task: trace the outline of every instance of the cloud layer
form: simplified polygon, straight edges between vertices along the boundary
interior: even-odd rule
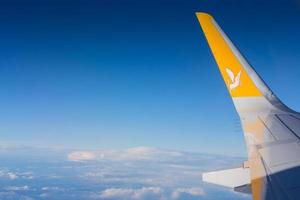
[[[153,148],[145,147],[135,147],[137,148],[133,148],[122,150],[114,150],[92,151],[76,151],[72,152],[68,155],[68,159],[73,161],[90,160],[106,160],[121,161],[142,160],[146,161],[153,160],[159,161],[160,160],[166,160],[170,158],[179,158],[183,156],[182,152],[177,151],[165,150],[161,150]]]
[[[145,147],[141,147],[119,150],[98,150],[96,151],[66,150],[39,148],[15,148],[14,146],[13,151],[6,147],[4,153],[0,151],[0,160],[11,160],[0,168],[0,199],[63,199],[67,200],[71,199],[124,200],[188,200],[211,199],[215,200],[227,198],[228,199],[250,199],[250,196],[243,196],[229,190],[205,184],[201,182],[201,173],[207,171],[239,164],[244,159],[196,153]],[[14,159],[21,155],[26,155],[25,159]]]

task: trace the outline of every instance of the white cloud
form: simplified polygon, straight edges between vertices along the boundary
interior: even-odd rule
[[[193,187],[191,188],[178,188],[173,191],[171,196],[173,200],[174,199],[179,199],[182,195],[186,194],[184,195],[197,196],[201,196],[205,195],[203,188],[197,187]]]
[[[23,186],[8,186],[4,188],[5,190],[10,191],[25,191],[29,190],[29,186],[25,185]]]
[[[123,150],[114,150],[92,151],[76,151],[72,152],[68,155],[68,159],[71,161],[97,160],[123,161],[126,160],[126,161],[143,160],[145,161],[150,160],[164,160],[170,158],[179,157],[183,157],[183,153],[179,152],[180,151],[164,150],[146,147],[134,147],[136,148],[131,148]]]
[[[205,195],[203,188],[198,187],[184,188],[178,188],[170,189],[172,188],[166,189],[168,188],[154,187],[144,187],[136,189],[130,188],[108,188],[97,194],[94,194],[92,197],[96,199],[110,199],[117,200],[115,199],[122,200],[145,200],[149,199],[166,200],[172,199],[176,200],[179,199],[183,199],[188,196],[195,197],[199,197]]]
[[[18,178],[18,177],[17,173],[9,171],[9,170],[4,169],[0,169],[0,177],[3,178],[7,178],[11,180],[14,180]]]
[[[29,171],[27,172],[21,172],[13,171],[6,169],[0,169],[0,178],[7,178],[5,179],[15,180],[20,178],[25,179],[32,179],[34,178],[33,174],[34,173]]]
[[[12,172],[8,172],[7,174],[8,178],[13,180],[18,178],[17,174],[16,174]]]
[[[142,200],[151,197],[156,197],[156,199],[163,199],[163,192],[164,192],[161,188],[157,187],[144,187],[142,188],[138,189],[134,189],[114,188],[110,188],[103,191],[101,193],[99,197],[102,199],[109,199],[136,200]]]
[[[41,190],[44,191],[66,191],[64,190],[66,189],[55,186],[49,186],[47,187],[42,187]]]
[[[68,155],[68,159],[72,161],[77,161],[92,160],[96,159],[96,154],[94,152],[88,151],[76,151],[74,152],[73,152]]]

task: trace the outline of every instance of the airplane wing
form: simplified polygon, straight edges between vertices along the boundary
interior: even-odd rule
[[[240,169],[225,170],[207,173],[203,174],[203,180],[209,182],[232,187],[236,189],[245,186],[250,186],[254,200],[277,200],[279,199],[290,200],[300,199],[300,114],[292,110],[283,104],[274,94],[259,76],[226,35],[211,16],[205,13],[196,13],[197,17],[199,21],[212,53],[215,59],[233,101],[235,107],[240,117],[243,129],[248,152],[248,160],[244,162]],[[239,73],[239,79],[234,79],[236,83],[232,83],[232,78],[227,74],[228,68],[236,77]]]

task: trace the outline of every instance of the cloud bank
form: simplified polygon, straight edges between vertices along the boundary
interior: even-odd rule
[[[233,200],[252,199],[248,196],[243,196],[227,189],[216,187],[202,183],[201,176],[202,172],[231,166],[241,163],[244,159],[189,152],[161,149],[146,147],[138,147],[120,150],[98,150],[94,151],[84,150],[65,150],[40,148],[36,149],[27,147],[23,149],[21,148],[5,148],[5,153],[0,154],[0,159],[4,160],[11,159],[0,167],[0,199],[60,199],[69,200],[73,199],[100,200],[197,200],[201,199],[214,200],[229,199]],[[21,155],[26,155],[26,159],[20,160],[13,158]]]
[[[153,160],[165,160],[171,158],[179,158],[183,156],[183,155],[180,151],[162,150],[153,148],[145,147],[137,147],[135,148],[131,148],[123,150],[114,150],[92,151],[76,151],[72,152],[68,155],[68,159],[72,161],[96,160],[104,160],[123,161],[142,160],[146,161]]]

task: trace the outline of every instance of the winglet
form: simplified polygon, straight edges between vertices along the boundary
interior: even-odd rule
[[[278,109],[283,110],[289,110],[272,92],[269,88],[250,65],[215,21],[211,15],[201,12],[196,13],[196,14],[213,55],[229,92],[234,102],[238,112],[243,111],[257,111],[257,109],[270,110]],[[250,99],[249,101],[245,101],[245,99]]]
[[[197,13],[197,16],[202,28],[210,47],[224,80],[229,92],[232,97],[253,97],[262,96],[262,93],[249,76],[243,65],[240,60],[241,55],[233,49],[233,45],[224,33],[209,14],[203,13]]]

